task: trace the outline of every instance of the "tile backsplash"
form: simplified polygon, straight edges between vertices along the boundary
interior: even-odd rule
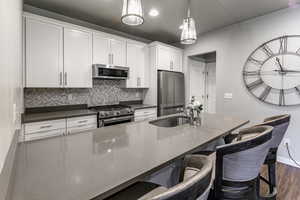
[[[49,106],[69,105],[76,104],[88,104],[89,106],[96,105],[116,104],[122,101],[142,100],[144,95],[145,89],[128,89],[122,88],[123,82],[120,80],[109,80],[93,79],[93,88],[85,89],[74,89],[70,88],[66,89],[62,88],[24,88],[24,104],[26,108],[34,107]]]

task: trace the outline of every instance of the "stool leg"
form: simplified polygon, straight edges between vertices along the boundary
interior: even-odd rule
[[[269,183],[270,183],[269,185],[270,193],[273,193],[274,192],[273,188],[274,189],[275,186],[276,188],[276,164],[275,162],[273,163],[269,163],[268,165],[268,169]]]

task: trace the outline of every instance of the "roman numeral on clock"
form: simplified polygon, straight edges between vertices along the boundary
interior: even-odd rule
[[[269,86],[267,86],[259,97],[259,99],[264,101],[266,99],[270,92],[272,88]]]
[[[243,71],[243,75],[246,76],[256,76],[260,75],[260,71],[258,70],[256,71]]]
[[[295,87],[296,92],[300,95],[300,89],[297,87]]]
[[[279,41],[280,43],[279,54],[282,54],[287,53],[287,38],[288,37],[284,36],[280,38]]]
[[[263,65],[263,61],[258,60],[252,57],[250,57],[249,56],[248,61],[254,64],[259,66]]]
[[[265,56],[270,57],[274,55],[273,51],[271,50],[269,46],[265,45],[260,49],[267,55]]]
[[[263,83],[262,79],[259,79],[247,85],[247,88],[251,90],[252,90],[263,84]]]
[[[279,104],[280,106],[284,106],[285,104],[285,93],[283,89],[281,89],[279,95]]]

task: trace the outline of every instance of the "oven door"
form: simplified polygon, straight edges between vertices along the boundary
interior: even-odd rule
[[[103,121],[99,124],[101,124],[100,127],[110,126],[112,125],[126,123],[134,121],[134,116],[132,115],[128,115],[130,116],[123,116],[111,118],[100,120]]]

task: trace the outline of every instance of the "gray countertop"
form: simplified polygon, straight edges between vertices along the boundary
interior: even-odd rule
[[[169,162],[180,157],[185,154],[214,140],[247,123],[249,121],[215,114],[202,114],[202,126],[194,127],[187,124],[171,128],[167,128],[157,127],[148,123],[147,121],[130,123],[101,128],[73,135],[23,143],[19,144],[14,183],[12,200],[87,200],[99,195],[103,195],[100,199],[112,192],[123,188],[136,181],[154,169],[160,167]]]
[[[86,109],[79,109],[75,110],[62,111],[50,112],[36,113],[24,114],[22,117],[22,123],[27,123],[43,121],[52,120],[62,119],[67,118],[85,116],[92,115],[96,115],[97,113],[97,112]]]
[[[152,108],[156,108],[157,106],[156,105],[144,104],[129,104],[130,107],[135,110],[141,109]]]

